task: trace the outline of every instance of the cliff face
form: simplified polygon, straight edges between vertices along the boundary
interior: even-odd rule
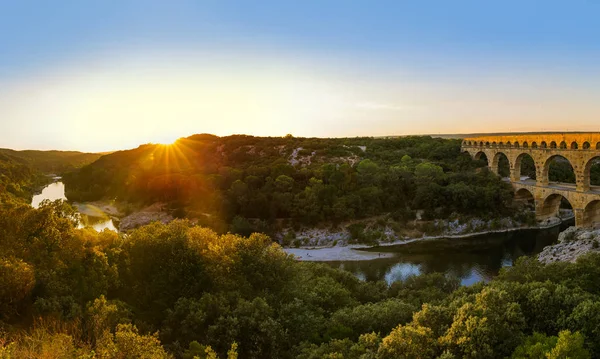
[[[557,244],[545,248],[538,256],[538,260],[543,263],[550,263],[560,261],[574,262],[581,256],[590,252],[600,252],[600,229],[591,230],[583,228],[577,229],[575,227],[571,227],[561,233],[560,233]]]

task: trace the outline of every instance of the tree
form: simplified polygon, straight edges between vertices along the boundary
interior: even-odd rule
[[[107,359],[126,359],[130,358],[151,359],[170,359],[173,357],[165,351],[158,338],[158,334],[148,335],[143,335],[139,334],[138,329],[130,324],[121,324],[117,326],[115,334],[106,333],[99,341],[96,349],[100,358]]]
[[[525,325],[524,318],[518,303],[512,302],[507,292],[492,288],[486,288],[476,295],[474,303],[466,303],[458,311],[451,326],[445,336],[441,338],[441,342],[451,348],[456,355],[467,359],[490,358],[501,358],[512,353],[521,340],[522,332]]]
[[[434,358],[437,350],[436,340],[430,328],[413,325],[404,326],[400,325],[391,332],[388,336],[383,339],[378,351],[378,358],[383,359],[423,359]]]
[[[571,358],[586,359],[590,358],[590,354],[584,347],[584,338],[582,334],[578,332],[572,333],[567,330],[560,332],[556,346],[547,355],[547,359],[566,359]]]
[[[34,270],[32,266],[19,259],[14,258],[8,259],[4,259],[0,258],[0,319],[5,320],[11,319],[11,317],[19,313],[19,310],[28,297],[30,296],[35,284],[35,277]]]

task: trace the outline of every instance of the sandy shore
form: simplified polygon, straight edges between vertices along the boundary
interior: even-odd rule
[[[382,258],[392,257],[394,253],[382,253],[362,251],[348,246],[317,248],[310,249],[304,248],[283,248],[286,253],[295,255],[299,260],[304,261],[361,261]]]
[[[506,233],[514,231],[532,229],[548,229],[559,225],[564,221],[572,218],[568,218],[556,219],[540,225],[531,227],[523,227],[493,230],[457,235],[426,236],[419,238],[413,238],[382,243],[377,246],[357,245],[329,247],[313,247],[283,248],[286,253],[295,255],[300,261],[358,261],[371,260],[381,258],[387,258],[395,255],[392,253],[381,253],[364,251],[359,249],[366,249],[399,245],[403,245],[419,241],[429,240],[450,239],[464,239],[489,234],[502,233]]]

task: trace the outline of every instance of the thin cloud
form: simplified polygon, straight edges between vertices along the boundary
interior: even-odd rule
[[[389,104],[385,103],[373,102],[364,102],[360,103],[357,103],[356,106],[358,108],[370,110],[396,111],[400,111],[409,110],[413,108],[412,106],[400,105]]]

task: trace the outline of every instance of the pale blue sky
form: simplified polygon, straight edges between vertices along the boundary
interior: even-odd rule
[[[169,142],[180,136],[206,132],[219,134],[246,133],[257,135],[340,136],[531,130],[600,130],[600,3],[589,1],[261,1],[5,1],[0,3],[0,147],[76,149],[94,151],[133,147],[142,142]]]

